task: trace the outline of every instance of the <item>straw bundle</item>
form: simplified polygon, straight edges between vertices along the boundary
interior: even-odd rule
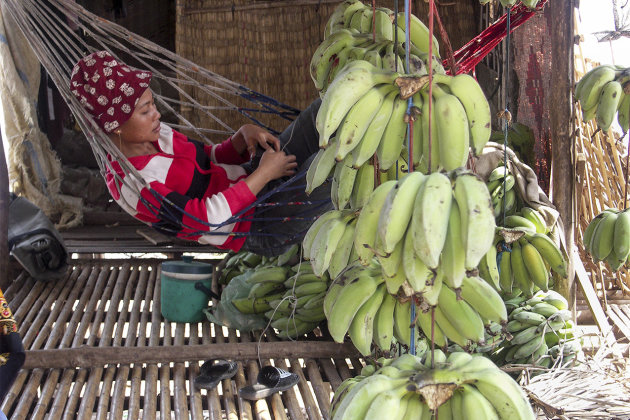
[[[539,418],[580,419],[590,420],[605,419],[630,419],[630,373],[627,369],[627,361],[609,357],[611,353],[618,353],[618,347],[614,349],[603,340],[603,344],[594,356],[586,356],[580,365],[569,368],[554,368],[531,377],[536,368],[527,369],[524,373],[524,388],[534,405],[538,410]]]

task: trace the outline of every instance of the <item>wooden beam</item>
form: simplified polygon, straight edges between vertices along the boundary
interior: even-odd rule
[[[11,282],[9,275],[9,260],[8,237],[9,192],[9,184],[8,171],[5,153],[1,134],[0,136],[0,289],[6,290]]]
[[[550,14],[549,24],[550,31],[552,66],[554,70],[550,75],[551,89],[549,101],[550,126],[552,149],[552,165],[551,198],[558,211],[563,222],[568,256],[573,254],[574,243],[575,205],[575,151],[573,139],[573,109],[572,96],[573,78],[574,10],[574,0],[550,1],[547,6]],[[569,261],[568,276],[556,285],[557,290],[567,298],[572,308],[574,306],[575,298],[574,269]]]
[[[204,345],[179,345],[136,348],[132,347],[92,347],[84,346],[76,348],[36,350],[26,351],[26,357],[23,369],[46,368],[67,368],[80,367],[85,368],[102,367],[109,364],[122,364],[183,362],[223,358],[233,360],[255,360],[259,357],[263,359],[284,358],[344,358],[361,356],[351,343],[340,344],[326,341],[306,341],[278,342],[264,342],[259,346],[257,342],[227,343],[215,343]]]

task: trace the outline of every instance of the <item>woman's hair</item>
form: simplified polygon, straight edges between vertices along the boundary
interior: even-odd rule
[[[109,134],[122,125],[130,118],[140,97],[148,87],[152,76],[151,72],[134,69],[119,61],[106,51],[98,51],[79,60],[72,70],[70,85],[72,92],[82,105],[104,131]]]

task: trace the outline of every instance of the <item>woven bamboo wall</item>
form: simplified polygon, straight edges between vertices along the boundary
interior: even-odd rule
[[[623,209],[628,170],[626,163],[627,153],[627,138],[620,139],[617,133],[610,131],[606,133],[598,132],[594,119],[585,123],[582,119],[582,113],[579,103],[575,105],[576,125],[576,144],[577,166],[576,171],[577,179],[576,186],[577,218],[575,235],[577,246],[586,269],[591,275],[591,280],[596,290],[603,290],[607,291],[620,290],[625,294],[630,293],[630,274],[627,268],[623,268],[615,274],[611,271],[606,263],[594,263],[585,251],[582,239],[584,231],[592,219],[604,209],[612,207]],[[586,72],[598,64],[584,59],[580,54],[576,54],[575,67],[575,77],[578,81]]]
[[[286,104],[303,110],[317,95],[310,77],[308,67],[313,53],[322,40],[323,32],[327,19],[340,1],[322,0],[282,1],[270,2],[246,0],[177,0],[176,53],[218,74]],[[475,2],[461,0],[438,8],[455,49],[461,46],[476,34]],[[225,110],[215,114],[233,128],[238,127],[247,120],[234,110]],[[207,126],[208,120],[189,110],[182,109],[182,115],[194,124],[200,126]],[[415,1],[413,5],[414,12],[426,23],[428,6],[424,1]],[[287,122],[278,118],[268,117],[262,120],[277,130],[283,129]],[[191,87],[189,91],[201,104],[216,105]],[[394,1],[378,0],[377,5],[394,9]],[[251,104],[243,100],[237,105],[246,107]],[[404,4],[401,0],[398,5],[401,12]]]

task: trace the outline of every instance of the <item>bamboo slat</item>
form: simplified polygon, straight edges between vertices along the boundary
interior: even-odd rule
[[[120,418],[167,419],[222,419],[283,420],[328,418],[332,394],[341,381],[363,366],[350,345],[341,345],[327,340],[319,331],[309,334],[299,341],[279,341],[272,330],[264,334],[259,346],[260,333],[245,333],[204,322],[193,324],[178,324],[165,321],[160,314],[160,260],[79,260],[74,262],[67,276],[55,283],[32,282],[24,276],[21,289],[13,292],[9,304],[17,309],[23,322],[20,326],[27,352],[27,361],[0,407],[10,418],[49,419],[116,419]],[[289,370],[301,376],[299,384],[289,390],[255,402],[240,399],[237,392],[239,388],[256,382],[261,363]],[[230,357],[239,363],[235,378],[225,380],[214,390],[197,390],[192,383],[198,372],[201,361],[219,357]],[[76,353],[93,353],[89,362],[76,363]]]

